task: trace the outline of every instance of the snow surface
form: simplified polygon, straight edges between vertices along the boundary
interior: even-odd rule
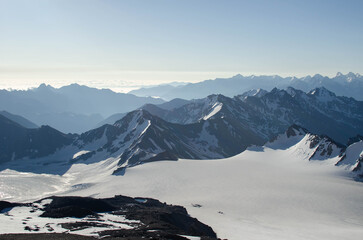
[[[7,170],[0,172],[0,185],[1,199],[24,202],[52,194],[100,197],[110,197],[119,194],[135,197],[149,197],[158,199],[163,202],[185,206],[190,214],[213,228],[220,238],[235,239],[298,239],[340,239],[360,239],[363,234],[363,183],[351,180],[343,166],[337,167],[325,161],[306,161],[307,157],[313,150],[305,143],[307,136],[297,136],[293,138],[295,144],[290,144],[284,139],[280,139],[279,146],[252,148],[234,157],[218,160],[187,160],[154,162],[127,169],[125,176],[112,176],[112,172],[117,166],[118,158],[112,158],[96,163],[89,164],[81,163],[75,164],[62,176],[42,174],[23,173]],[[11,229],[13,221],[1,221]]]
[[[212,107],[212,109],[210,113],[203,117],[203,120],[207,120],[219,112],[222,108],[223,104],[218,102],[216,102]]]
[[[356,160],[360,157],[363,156],[363,141],[359,141],[359,142],[354,143],[347,148],[346,152],[346,156],[342,162],[342,164],[346,164],[351,165],[355,164]]]
[[[72,159],[75,159],[85,154],[91,152],[87,150],[82,150],[74,154]]]

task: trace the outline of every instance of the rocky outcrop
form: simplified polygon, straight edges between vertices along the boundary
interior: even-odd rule
[[[27,217],[22,210],[23,223],[25,231],[36,232],[50,232],[54,233],[68,231],[75,234],[80,234],[88,229],[97,237],[107,238],[128,239],[139,239],[143,238],[162,239],[176,239],[180,240],[189,239],[182,236],[197,236],[203,239],[216,239],[216,234],[211,227],[190,216],[184,207],[166,204],[154,199],[148,198],[134,198],[123,196],[116,196],[112,198],[107,198],[99,199],[87,197],[58,197],[54,196],[31,203],[21,205],[28,208],[33,217]],[[3,208],[3,214],[11,215],[10,210],[20,204],[15,203],[0,203]],[[36,220],[33,213],[39,213],[38,218],[48,218],[50,222],[43,225],[38,224],[45,221]],[[57,219],[54,224],[51,219]],[[33,219],[37,224],[32,224]]]

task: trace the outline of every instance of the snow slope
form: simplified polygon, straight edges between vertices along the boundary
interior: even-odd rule
[[[329,161],[309,161],[306,155],[313,152],[305,142],[308,137],[294,136],[294,144],[276,144],[272,147],[254,147],[234,157],[218,160],[187,160],[154,162],[127,169],[125,176],[110,175],[117,164],[117,160],[112,158],[94,164],[75,164],[62,177],[54,178],[48,175],[34,175],[27,178],[28,190],[26,195],[13,191],[7,192],[6,185],[16,189],[21,186],[21,182],[14,181],[20,173],[12,172],[12,176],[0,175],[0,190],[7,200],[24,201],[55,193],[47,193],[37,183],[41,177],[46,182],[49,178],[59,182],[57,195],[73,195],[100,197],[110,197],[116,194],[156,198],[166,202],[185,206],[190,214],[209,225],[215,230],[220,238],[235,239],[330,239],[360,239],[363,233],[363,183],[352,181],[344,166],[335,166]]]

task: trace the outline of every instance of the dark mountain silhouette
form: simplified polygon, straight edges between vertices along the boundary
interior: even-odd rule
[[[1,115],[0,116],[0,163],[23,158],[28,158],[32,159],[50,155],[63,147],[72,143],[74,139],[74,135],[66,135],[48,126],[42,126],[36,129],[28,129],[9,119]]]

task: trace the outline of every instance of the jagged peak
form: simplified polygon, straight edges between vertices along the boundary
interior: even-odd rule
[[[307,134],[308,133],[310,132],[306,129],[298,125],[294,124],[289,127],[288,128],[285,133],[288,138],[292,136],[303,135]]]
[[[222,94],[212,94],[210,95],[205,98],[197,100],[197,101],[201,102],[205,102],[209,105],[213,105],[218,103],[222,103],[226,101],[228,101],[229,97],[227,97]]]
[[[329,137],[325,135],[320,135],[312,133],[306,129],[298,125],[293,124],[283,133],[278,135],[274,138],[269,141],[265,146],[270,148],[277,149],[286,149],[291,147],[297,144],[302,144],[301,146],[304,148],[312,149],[306,152],[309,160],[313,159],[316,160],[325,157],[337,156],[343,152],[345,148],[345,146],[335,141]]]
[[[269,142],[265,144],[265,146],[274,149],[286,149],[294,145],[300,141],[308,132],[307,130],[302,127],[295,124],[294,124],[287,128],[287,130],[283,133],[279,134],[269,140]]]
[[[350,72],[345,75],[340,72],[338,72],[335,77],[336,78],[341,81],[351,82],[352,81],[358,78],[361,78],[361,75],[358,73],[356,73]]]
[[[256,89],[252,89],[243,93],[243,94],[235,96],[241,99],[244,99],[251,96],[258,97],[262,97],[268,93],[269,92],[263,89],[260,88]]]
[[[354,74],[356,73],[350,72],[346,75],[349,77],[356,77],[358,75]]]
[[[329,142],[333,143],[338,146],[342,148],[346,147],[345,146],[337,142],[328,136],[324,134],[317,134],[313,133],[305,128],[302,127],[296,124],[293,124],[287,129],[285,133],[286,133],[287,137],[293,136],[310,134],[313,138],[324,139]]]
[[[139,122],[142,120],[151,120],[158,117],[153,115],[147,111],[143,109],[137,109],[127,114],[121,119],[115,122],[114,125],[115,126],[119,127],[132,122]]]
[[[272,89],[269,93],[270,96],[276,96],[280,97],[289,96],[293,96],[288,91],[284,89],[280,89],[275,87],[275,88]],[[295,88],[294,91],[297,91]],[[267,95],[266,93],[265,95]]]
[[[307,93],[310,95],[318,96],[320,97],[327,96],[336,97],[336,95],[335,94],[324,87],[319,87],[314,89]]]
[[[340,72],[337,72],[336,77],[340,77],[344,75]]]
[[[37,88],[34,90],[40,91],[53,90],[54,89],[51,85],[43,83],[41,84],[40,84],[38,88]]]
[[[287,86],[286,91],[290,96],[294,97],[298,92],[298,90],[292,87],[288,87]]]

